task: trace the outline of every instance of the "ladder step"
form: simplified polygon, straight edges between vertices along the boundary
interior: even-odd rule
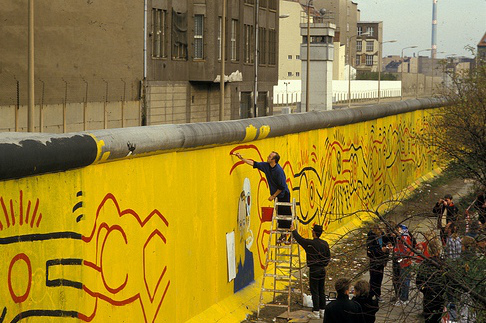
[[[284,260],[272,259],[268,259],[268,262],[275,263],[285,263],[285,264],[289,263],[289,260]]]
[[[289,306],[286,304],[277,304],[267,303],[269,304],[265,303],[260,303],[260,306],[264,306],[279,307],[283,307],[287,308]]]
[[[283,254],[277,253],[276,256],[279,257],[298,257],[298,255],[296,254]]]
[[[283,290],[273,289],[269,289],[266,288],[262,289],[262,292],[267,292],[282,293],[288,294],[289,292],[289,290],[287,289]]]
[[[289,249],[289,250],[291,249],[291,245],[269,245],[269,248],[282,249]]]
[[[276,202],[273,204],[277,205],[282,206],[293,206],[293,203],[291,202]]]
[[[269,274],[265,274],[265,277],[273,277],[277,280],[287,281],[289,280],[289,276],[287,275],[279,275]],[[292,276],[290,280],[293,282],[298,280],[298,279]]]

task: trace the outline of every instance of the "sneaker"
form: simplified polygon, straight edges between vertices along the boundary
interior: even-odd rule
[[[324,309],[320,309],[319,312],[319,318],[324,318],[324,312],[325,310]]]
[[[405,300],[407,301],[401,301],[403,305],[407,305],[409,302],[409,300]]]
[[[307,315],[308,318],[313,319],[319,319],[320,317],[320,312],[318,311],[313,311]]]
[[[394,306],[402,306],[403,304],[401,300],[397,300],[394,304]]]

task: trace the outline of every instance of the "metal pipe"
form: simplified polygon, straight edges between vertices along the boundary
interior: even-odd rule
[[[34,132],[34,0],[29,0],[28,3],[28,132]]]
[[[221,27],[221,62],[220,85],[220,102],[219,117],[219,121],[223,121],[224,117],[224,103],[225,95],[224,90],[225,92],[224,86],[225,68],[226,36],[226,4],[227,0],[223,0],[222,16]]]
[[[432,42],[431,46],[432,50],[432,54],[431,55],[433,59],[436,58],[437,44],[437,0],[433,0],[433,6],[432,25]]]

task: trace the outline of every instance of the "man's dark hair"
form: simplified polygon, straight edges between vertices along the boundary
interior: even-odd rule
[[[273,161],[274,159],[276,163],[278,163],[280,159],[280,156],[277,152],[273,151],[271,152],[275,154],[273,157]]]
[[[338,295],[344,295],[347,289],[348,291],[349,289],[351,284],[351,280],[346,278],[340,278],[336,280],[335,285],[336,293],[337,291]]]
[[[452,200],[453,198],[451,194],[445,194],[444,199],[448,199]]]

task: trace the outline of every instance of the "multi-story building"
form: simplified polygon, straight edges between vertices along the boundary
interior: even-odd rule
[[[359,20],[360,13],[357,7],[358,4],[350,0],[314,0],[314,6],[325,9],[330,18],[330,22],[336,25],[336,31],[334,41],[346,46],[346,52],[349,45],[352,54],[356,52],[356,46],[355,39],[357,32],[357,23]],[[349,64],[349,58],[346,56],[346,64]],[[351,60],[351,66],[355,66],[353,60]]]
[[[35,60],[36,110],[40,104],[45,108],[51,105],[67,104],[67,116],[78,115],[77,105],[99,103],[122,102],[128,102],[141,111],[142,124],[180,123],[219,120],[220,85],[218,79],[221,70],[222,2],[215,0],[158,0],[136,1],[119,0],[66,2],[61,0],[35,1]],[[254,115],[253,97],[255,74],[258,73],[258,115],[272,114],[273,85],[277,84],[278,48],[278,0],[260,0],[257,8],[255,0],[227,0],[225,71],[226,76],[224,119],[246,118]],[[18,103],[27,104],[27,7],[14,0],[5,0],[0,13],[1,24],[0,37],[0,107]],[[121,124],[105,122],[105,127],[117,127]],[[258,50],[258,65],[255,69],[255,54]],[[104,109],[107,116],[117,113]],[[91,125],[90,129],[104,127]],[[68,127],[70,131],[82,129]],[[254,27],[257,19],[258,30]],[[95,109],[93,113],[101,113]]]
[[[221,70],[221,54],[222,2],[214,0],[188,0],[184,1],[156,0],[148,0],[151,11],[149,21],[148,62],[147,66],[148,70],[147,81],[150,105],[149,121],[153,123],[208,121],[218,120],[219,100],[219,83],[215,81]],[[226,85],[225,106],[225,119],[236,119],[254,116],[254,87],[255,73],[258,73],[258,116],[272,114],[273,85],[277,84],[278,40],[278,0],[228,0],[226,24],[226,55],[225,74],[230,76]],[[174,114],[173,109],[177,109],[177,120],[166,118]],[[255,54],[258,50],[258,68],[255,70]],[[258,30],[255,30],[255,17],[258,17]]]
[[[378,72],[379,61],[382,51],[382,41],[383,25],[382,21],[359,21],[357,24],[357,30],[356,49],[355,64],[357,71],[363,71]],[[362,35],[367,33],[367,36]]]

